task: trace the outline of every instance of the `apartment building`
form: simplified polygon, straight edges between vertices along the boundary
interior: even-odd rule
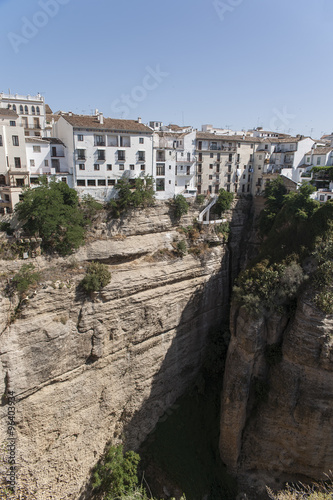
[[[35,136],[40,137],[45,136],[46,119],[45,104],[44,97],[39,94],[35,96],[14,94],[10,94],[0,93],[0,108],[13,110],[19,117],[18,123],[24,127],[26,137],[27,136]]]
[[[63,142],[56,138],[25,137],[26,149],[27,163],[30,174],[30,183],[33,185],[38,184],[39,176],[52,176],[58,181],[65,182],[71,187],[73,187],[73,169],[68,165],[67,154],[67,149],[63,143]]]
[[[16,203],[18,203],[23,187],[29,185],[29,172],[27,166],[24,129],[20,124],[19,115],[11,109],[5,108],[0,108],[0,213],[11,213]]]
[[[159,199],[168,199],[178,194],[189,195],[195,196],[196,192],[195,141],[195,131],[190,127],[180,127],[176,125],[163,126],[161,122],[150,122],[150,127],[154,129],[153,156],[153,174],[155,181],[156,197]]]
[[[297,184],[300,180],[300,168],[305,162],[306,153],[314,145],[315,141],[309,137],[299,135],[295,137],[290,136],[283,138],[269,138],[261,139],[261,143],[258,147],[255,156],[254,175],[255,173],[255,185],[256,189],[254,194],[261,194],[265,186],[265,180],[271,178],[272,174],[283,175]]]
[[[219,189],[223,188],[230,192],[239,193],[251,194],[252,190],[254,166],[254,153],[260,140],[246,135],[240,136],[239,135],[227,136],[213,133],[201,132],[197,132],[196,137],[197,179],[197,186],[198,194],[217,194]]]
[[[116,196],[115,186],[119,179],[128,178],[131,182],[136,178],[147,174],[152,175],[153,130],[141,123],[141,120],[125,120],[106,118],[96,110],[95,115],[76,115],[72,113],[63,113],[54,125],[57,137],[67,148],[68,165],[73,168],[73,185],[81,196],[88,194],[101,201],[106,201]]]

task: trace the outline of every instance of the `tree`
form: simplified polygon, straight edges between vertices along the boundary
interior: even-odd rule
[[[17,204],[15,210],[19,220],[24,222],[23,229],[31,235],[39,235],[42,239],[42,249],[49,251],[55,251],[62,255],[69,254],[83,243],[85,230],[84,227],[85,223],[83,215],[79,208],[78,196],[75,190],[68,187],[67,183],[52,181],[48,184],[43,180],[39,186],[33,189],[27,188],[23,193],[23,200]]]
[[[179,194],[174,197],[173,202],[172,204],[175,218],[179,220],[180,219],[182,215],[184,215],[188,213],[189,205],[183,195]]]
[[[277,177],[279,178],[273,180],[266,185],[264,193],[265,201],[265,209],[261,213],[258,219],[258,226],[261,236],[267,235],[271,228],[275,220],[276,216],[281,209],[283,205],[284,201],[284,197],[287,192],[286,188],[281,177]]]
[[[215,205],[214,210],[220,218],[223,212],[230,209],[232,201],[234,198],[234,194],[230,193],[223,188],[219,190],[219,194],[216,201]]]

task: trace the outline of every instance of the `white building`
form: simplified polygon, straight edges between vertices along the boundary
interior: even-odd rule
[[[196,196],[196,177],[195,136],[196,132],[190,127],[180,127],[176,125],[163,126],[161,122],[150,122],[150,126],[155,129],[154,135],[153,164],[153,174],[155,181],[157,199],[169,199],[178,194],[182,194],[186,196]]]
[[[67,148],[68,165],[73,168],[73,182],[74,186],[81,196],[88,194],[101,201],[106,201],[115,196],[116,192],[114,187],[119,179],[126,178],[133,180],[138,177],[152,174],[153,130],[141,123],[141,119],[137,121],[106,118],[96,110],[96,114],[91,116],[83,115],[77,115],[70,113],[62,114],[54,127],[57,136]]]
[[[25,137],[26,147],[27,163],[30,174],[30,183],[33,185],[38,183],[39,176],[44,175],[53,177],[59,181],[66,182],[71,187],[73,187],[73,178],[72,167],[69,167],[67,159],[67,149],[60,139],[52,138]]]
[[[23,187],[29,185],[29,172],[27,166],[24,129],[20,124],[18,115],[12,109],[0,108],[0,213],[11,212],[18,201]]]
[[[45,104],[44,97],[38,94],[36,96],[0,93],[0,108],[5,108],[10,109],[17,113],[19,117],[18,123],[24,127],[26,136],[36,136],[41,137],[45,135],[46,119]]]

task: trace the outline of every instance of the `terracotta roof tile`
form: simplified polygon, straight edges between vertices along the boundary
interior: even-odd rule
[[[125,132],[129,132],[146,133],[153,134],[153,130],[145,125],[134,120],[127,120],[107,118],[104,117],[104,122],[102,125],[95,114],[91,116],[87,115],[63,114],[61,116],[69,123],[75,128],[90,128],[94,129],[114,131]]]
[[[18,118],[18,116],[16,112],[10,109],[2,108],[0,108],[0,115],[3,116],[8,116]]]

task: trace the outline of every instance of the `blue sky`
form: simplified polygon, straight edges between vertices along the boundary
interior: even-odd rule
[[[0,39],[2,68],[0,82],[0,91],[27,94],[42,93],[53,110],[70,110],[77,113],[91,113],[96,107],[107,116],[130,118],[142,117],[142,121],[158,120],[167,123],[189,124],[199,128],[206,122],[218,127],[230,126],[239,129],[260,126],[318,137],[333,130],[332,111],[332,97],[333,67],[331,62],[333,21],[333,0],[202,0],[121,0],[0,0]]]

